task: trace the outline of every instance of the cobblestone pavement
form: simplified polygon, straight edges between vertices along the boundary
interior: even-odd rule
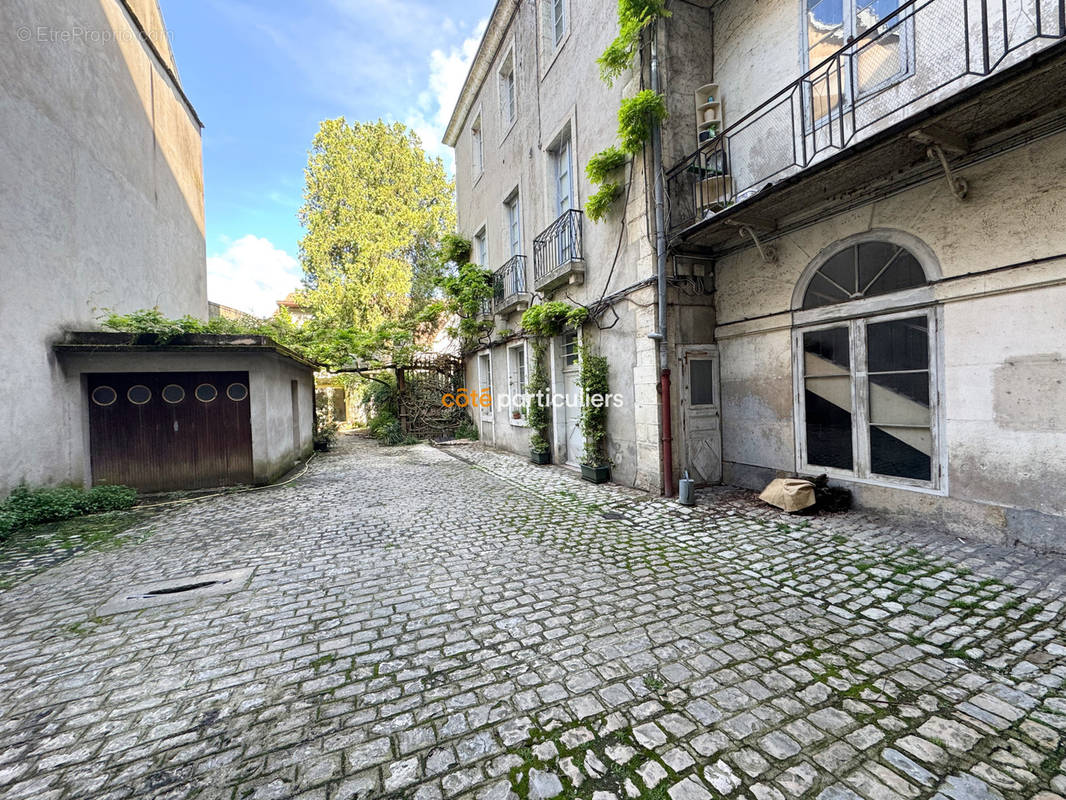
[[[173,507],[145,523],[154,533],[116,550],[79,554],[0,593],[0,796],[7,798],[413,798],[581,798],[894,800],[901,799],[1066,798],[1066,618],[1063,565],[951,539],[893,530],[874,518],[849,515],[810,520],[765,511],[735,492],[711,492],[695,511],[617,487],[594,487],[557,468],[542,468],[475,446],[386,448],[352,436],[293,485]],[[97,611],[125,585],[247,567],[255,572],[243,590],[100,617]]]

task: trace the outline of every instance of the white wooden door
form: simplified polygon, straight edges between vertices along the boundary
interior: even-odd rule
[[[687,469],[690,477],[700,484],[720,483],[722,478],[721,428],[720,405],[719,364],[717,347],[713,345],[685,346],[679,348],[681,425],[683,443],[682,456],[682,471]]]

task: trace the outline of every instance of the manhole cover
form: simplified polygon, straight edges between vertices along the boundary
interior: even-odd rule
[[[254,568],[241,568],[229,571],[189,576],[128,586],[108,600],[96,613],[100,616],[143,609],[187,599],[199,598],[233,593],[243,588],[254,571]]]

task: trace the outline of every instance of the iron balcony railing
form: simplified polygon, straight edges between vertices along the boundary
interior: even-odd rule
[[[565,212],[534,239],[534,281],[537,285],[561,271],[573,262],[582,260],[582,223],[583,213],[575,208]]]
[[[515,255],[493,274],[493,286],[494,308],[498,310],[519,300],[526,291],[526,257],[522,255]]]
[[[763,188],[904,119],[924,107],[951,96],[955,92],[1066,37],[1066,0],[910,0],[882,19],[870,18],[876,5],[868,7],[858,21],[869,29],[843,44],[819,64],[701,146],[668,172],[669,228],[675,232],[750,197]],[[812,18],[809,22],[813,29],[820,23]],[[837,40],[844,35],[837,27]]]

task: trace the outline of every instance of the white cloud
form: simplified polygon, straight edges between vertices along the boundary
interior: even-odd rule
[[[209,300],[259,316],[271,316],[277,308],[276,302],[300,286],[302,271],[297,260],[284,251],[276,247],[267,239],[247,235],[231,243],[222,254],[209,257],[207,263]]]
[[[450,47],[447,52],[437,48],[431,52],[428,62],[429,72],[426,90],[419,94],[418,107],[409,114],[407,124],[418,133],[427,152],[444,157],[451,164],[451,151],[441,141],[488,22],[487,18],[480,21],[470,36],[457,47]]]

